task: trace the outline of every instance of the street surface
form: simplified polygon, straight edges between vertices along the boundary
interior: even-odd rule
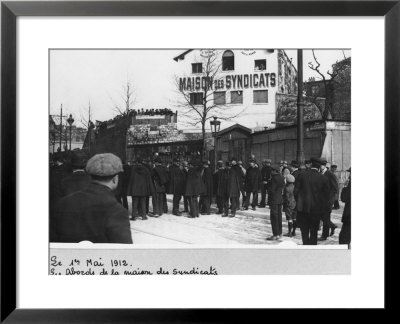
[[[168,214],[164,214],[160,217],[148,217],[148,221],[139,219],[131,222],[131,228],[134,244],[177,245],[202,244],[221,245],[235,244],[237,245],[252,244],[270,244],[275,245],[285,241],[290,241],[300,245],[302,244],[300,229],[296,229],[296,236],[291,238],[283,236],[282,241],[267,241],[266,238],[272,235],[272,229],[270,223],[270,211],[268,207],[264,208],[259,208],[255,211],[250,209],[246,211],[242,210],[236,212],[236,217],[232,218],[214,214],[217,210],[215,203],[212,204],[211,211],[212,215],[202,215],[198,218],[188,218],[184,212],[181,216],[172,215],[172,195],[167,195],[168,209]],[[341,218],[343,211],[343,204],[338,210],[332,210],[331,219],[334,224],[338,226],[333,236],[324,241],[319,241],[318,245],[338,244],[338,236],[342,225]],[[284,211],[282,215],[283,222],[282,226],[284,235],[288,230]],[[128,197],[130,215],[131,213],[131,197]],[[182,200],[180,210],[184,209]],[[150,213],[152,209],[152,205],[150,201]]]

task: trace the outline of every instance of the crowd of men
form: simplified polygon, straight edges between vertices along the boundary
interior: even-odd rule
[[[129,220],[135,221],[139,219],[146,220],[148,216],[159,217],[168,212],[167,193],[173,196],[172,215],[195,218],[202,214],[210,215],[214,196],[218,214],[224,217],[235,217],[238,210],[243,209],[269,208],[272,234],[267,240],[280,240],[282,236],[282,212],[285,212],[288,229],[287,237],[295,236],[297,227],[301,232],[303,245],[316,245],[318,240],[325,240],[334,234],[336,226],[331,220],[331,210],[339,208],[338,196],[339,192],[338,180],[332,171],[327,168],[327,161],[320,158],[312,158],[301,165],[294,161],[289,165],[285,160],[275,167],[271,165],[271,160],[264,159],[260,166],[253,156],[249,159],[247,168],[243,167],[243,162],[233,158],[226,162],[218,161],[216,171],[212,170],[209,160],[198,163],[173,159],[172,164],[164,164],[157,154],[151,161],[137,158],[134,163],[123,166],[120,159],[111,153],[94,155],[87,163],[82,156],[73,153],[68,165],[57,161],[50,169],[50,240],[54,242],[76,242],[87,240],[97,243],[132,243]],[[343,224],[339,237],[339,244],[350,244],[350,180],[341,193],[341,199],[345,204],[342,220]],[[128,211],[128,196],[132,197],[131,215]],[[322,223],[322,235],[317,237]],[[183,210],[180,210],[180,203],[183,199]],[[257,202],[261,191],[261,202]],[[150,212],[150,201],[153,208]]]

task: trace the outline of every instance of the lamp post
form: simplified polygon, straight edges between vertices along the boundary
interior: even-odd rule
[[[217,160],[216,162],[217,157],[216,146],[216,140],[218,132],[219,134],[221,121],[217,120],[217,117],[213,117],[213,120],[210,121],[210,124],[212,132],[214,139],[214,170],[216,170]]]
[[[74,123],[74,119],[72,118],[72,114],[70,114],[69,119],[68,117],[67,121],[70,127],[70,145],[69,150],[71,151],[72,134],[72,124]]]

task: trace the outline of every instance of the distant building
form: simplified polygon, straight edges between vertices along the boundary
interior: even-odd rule
[[[49,116],[49,153],[54,153],[60,151],[65,151],[69,150],[71,145],[71,150],[78,149],[82,149],[85,138],[87,133],[87,129],[73,125],[71,127],[67,124],[62,124],[60,132],[60,125],[55,122],[52,116]],[[61,139],[61,147],[60,144],[60,137]]]
[[[232,115],[240,114],[232,120],[247,127],[252,128],[262,125],[270,127],[276,120],[277,94],[297,94],[297,71],[284,50],[276,49],[250,49],[198,50],[187,50],[173,59],[178,62],[177,71],[179,79],[179,90],[190,93],[190,103],[194,105],[201,105],[203,101],[204,89],[208,84],[211,88],[212,99],[209,105],[218,105],[226,107],[228,113]],[[213,63],[214,68],[207,67],[210,56],[214,56]]]
[[[92,131],[87,134],[84,147],[91,155],[108,152],[116,154],[125,163],[133,162],[138,157],[146,159],[150,159],[154,157],[154,153],[158,153],[160,158],[165,161],[171,161],[175,157],[190,160],[201,160],[200,154],[202,146],[202,138],[201,133],[178,130],[177,123],[178,113],[166,108],[162,109],[147,109],[131,110],[125,114],[117,116],[111,120],[102,122],[97,121]],[[205,135],[207,140],[212,139],[209,133]],[[208,146],[214,145],[211,141]],[[91,139],[89,142],[89,135]]]

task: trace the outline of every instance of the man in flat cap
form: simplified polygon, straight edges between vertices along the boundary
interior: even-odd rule
[[[119,204],[113,192],[117,187],[119,178],[118,174],[123,171],[121,160],[116,156],[110,153],[94,155],[87,163],[86,168],[86,172],[93,178],[91,183],[86,189],[71,194],[61,199],[57,206],[56,211],[50,215],[50,241],[54,242],[77,243],[83,241],[90,241],[94,243],[119,243],[132,244],[132,238],[128,211]]]
[[[311,169],[300,172],[295,182],[294,195],[296,200],[297,218],[297,223],[301,230],[303,245],[316,245],[318,238],[318,231],[319,223],[328,208],[329,194],[329,180],[319,172],[319,170],[321,163],[320,159],[314,158],[311,161]]]

